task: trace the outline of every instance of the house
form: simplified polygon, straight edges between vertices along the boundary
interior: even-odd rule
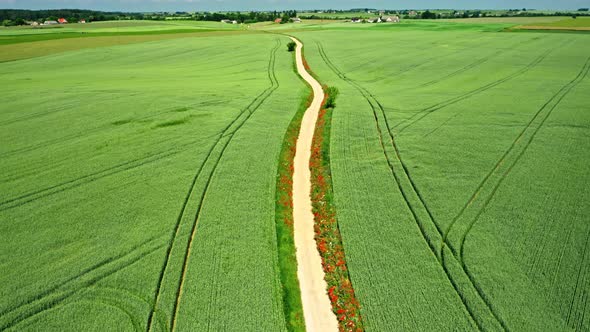
[[[413,10],[411,11],[407,14],[411,17],[415,17],[419,14],[415,11]]]
[[[58,21],[59,24],[66,24],[69,22],[64,18],[59,18]]]
[[[232,24],[238,24],[238,21],[236,20],[231,21]]]
[[[34,22],[30,22],[30,26],[36,27],[39,26],[39,23],[35,21]]]
[[[46,21],[42,24],[45,25],[55,25],[60,24],[56,21],[50,20]]]
[[[86,24],[86,20],[85,19],[81,19],[81,21],[80,19],[78,23],[82,24]]]
[[[362,21],[361,18],[355,17],[354,16],[351,20],[352,23],[360,23]]]
[[[229,24],[232,22],[228,19],[224,19],[219,22]]]
[[[400,20],[399,16],[392,16],[394,17],[389,17],[385,18],[385,21],[391,23],[399,23],[400,21]]]
[[[280,18],[276,18],[278,19],[275,19],[274,23],[282,23],[282,19]]]
[[[376,21],[373,19],[367,19],[366,22],[369,23],[373,23]]]
[[[290,21],[294,23],[301,23],[301,19],[297,17],[293,18],[290,18]]]

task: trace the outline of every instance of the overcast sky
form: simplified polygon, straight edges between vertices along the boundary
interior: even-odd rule
[[[590,7],[590,0],[416,0],[412,1],[392,0],[261,0],[0,0],[0,8],[37,9],[70,8],[127,11],[189,11],[212,10],[256,10],[279,9],[334,9],[363,8],[368,7],[384,9],[422,9],[431,8],[484,9],[528,8],[541,9],[576,9],[584,7]]]

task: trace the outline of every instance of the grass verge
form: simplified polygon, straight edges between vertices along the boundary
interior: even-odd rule
[[[292,201],[294,161],[298,136],[303,116],[313,99],[313,94],[308,86],[303,96],[299,108],[290,123],[285,134],[279,158],[276,187],[276,204],[275,215],[280,273],[282,288],[283,308],[288,331],[297,332],[306,332],[299,283],[297,275],[297,266],[296,251],[294,239],[293,200]]]
[[[330,146],[331,120],[335,105],[335,100],[338,92],[336,88],[323,86],[325,95],[316,125],[312,146],[312,151],[310,163],[312,187],[312,196],[313,212],[315,220],[315,238],[321,256],[330,299],[333,310],[337,317],[341,331],[363,331],[363,326],[360,314],[360,304],[356,298],[348,271],[344,249],[336,215],[330,165]]]

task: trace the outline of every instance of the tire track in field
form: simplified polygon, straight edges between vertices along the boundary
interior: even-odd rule
[[[140,167],[160,161],[186,151],[192,145],[199,141],[190,141],[171,151],[160,152],[143,157],[134,159],[96,172],[91,173],[38,190],[34,191],[0,202],[0,212],[8,210],[28,204],[38,200],[44,198],[70,190],[81,186],[89,184],[107,177],[134,170]]]
[[[415,88],[422,88],[434,85],[450,78],[454,77],[479,66],[485,63],[495,56],[497,56],[503,52],[503,50],[500,50],[486,57],[477,60],[468,65],[461,68],[455,71],[443,76],[420,85]]]
[[[516,43],[492,53],[489,55],[475,61],[453,72],[443,76],[420,85],[415,88],[422,88],[430,86],[441,82],[475,68],[485,63],[491,59],[503,53],[507,50],[514,50],[515,47],[520,46],[538,40],[538,37],[534,37],[525,41]]]
[[[37,119],[45,116],[50,115],[61,112],[76,111],[75,106],[79,106],[81,104],[78,102],[70,102],[66,104],[58,106],[49,110],[45,110],[23,115],[4,121],[0,121],[0,126],[4,126],[9,125],[23,121]],[[109,101],[111,102],[115,100],[139,95],[139,93],[125,94],[120,94],[119,92],[120,96],[109,96]],[[89,92],[84,94],[90,94]]]
[[[424,135],[423,134],[422,138],[425,138],[433,134],[440,129],[450,122],[452,120],[456,118],[460,113],[458,112],[456,113],[444,121],[439,125],[435,128]]]
[[[72,106],[73,107],[80,104],[79,103],[73,102],[68,102],[57,107],[47,110],[40,111],[24,115],[19,116],[6,120],[0,122],[0,126],[4,126],[22,121],[28,120],[63,111],[68,110],[72,110]]]
[[[540,40],[537,36],[524,41],[515,43],[497,51],[453,72],[428,82],[419,85],[409,89],[415,89],[430,86],[453,77],[481,65],[496,56],[502,53],[506,50],[513,50],[515,46],[520,46],[533,41]],[[454,55],[458,52],[461,52],[467,50],[471,50],[475,47],[471,45],[441,56],[437,56],[426,59],[426,60],[410,66],[408,66],[401,70],[390,75],[400,75],[419,67],[420,67],[440,59]],[[374,83],[387,78],[385,77],[369,80],[358,80],[359,82],[368,83]]]
[[[399,124],[393,127],[394,130],[398,128],[396,135],[400,135],[405,130],[434,112],[472,97],[484,92],[509,81],[526,73],[539,64],[554,51],[559,48],[550,48],[538,57],[524,67],[513,73],[500,79],[455,97],[420,110],[406,120],[402,120]],[[405,123],[408,123],[404,126],[401,126]]]
[[[158,238],[151,238],[128,251],[106,259],[88,268],[84,269],[79,273],[69,278],[57,285],[52,286],[41,293],[27,299],[16,305],[14,305],[0,313],[0,330],[5,330],[13,327],[44,312],[54,308],[81,291],[87,288],[95,285],[102,280],[138,262],[145,257],[157,251],[166,245],[163,243],[157,244]]]
[[[455,54],[454,53],[450,53],[442,56],[436,56],[428,58],[418,63],[410,65],[389,75],[368,80],[359,80],[359,82],[372,84],[386,79],[392,76],[398,76],[406,73],[418,68],[434,62],[443,58],[448,57]],[[362,68],[363,66],[359,66]]]
[[[575,87],[587,76],[590,69],[590,59],[589,57],[575,78],[564,86],[545,103],[535,114],[509,148],[482,181],[467,203],[453,220],[445,232],[441,248],[444,252],[444,246],[448,247],[453,255],[461,265],[462,269],[484,301],[492,304],[483,289],[465,263],[464,256],[465,241],[471,230],[494,196],[500,186],[514,167],[522,157],[541,128],[553,111],[569,93]],[[454,244],[452,231],[460,224],[466,224],[466,228],[459,236],[459,244]],[[519,152],[519,143],[525,141]],[[484,193],[487,189],[490,193]],[[479,200],[478,197],[486,197]],[[510,158],[514,158],[511,163]]]
[[[149,313],[146,330],[148,332],[152,329],[154,322],[154,317],[159,305],[165,276],[169,268],[170,261],[173,254],[172,250],[178,238],[183,219],[185,219],[187,208],[191,198],[196,192],[197,183],[207,163],[213,163],[212,167],[205,181],[203,191],[199,200],[193,220],[183,257],[183,263],[178,278],[173,286],[176,288],[175,299],[172,309],[171,319],[169,328],[172,332],[175,327],[178,312],[191,251],[195,236],[202,207],[214,173],[228,146],[234,136],[266,100],[278,89],[279,85],[275,72],[275,67],[276,53],[281,44],[277,38],[275,47],[271,51],[268,67],[267,66],[268,75],[271,85],[260,94],[231,121],[225,128],[209,151],[206,158],[197,171],[192,181],[175,224],[167,249],[164,261],[161,268],[153,299],[152,308]],[[221,147],[219,153],[215,156],[212,154],[217,147]],[[241,119],[244,114],[246,116]]]
[[[48,140],[29,146],[19,148],[1,153],[0,157],[7,157],[33,151],[39,149],[73,140],[106,130],[113,128],[113,123],[110,123],[91,129]],[[162,115],[174,112],[174,110],[180,107],[170,107],[162,111],[153,114],[132,118],[126,119],[130,122],[135,122],[144,121]],[[188,105],[185,107],[193,107],[201,104],[195,104]]]
[[[438,250],[438,243],[445,243],[442,230],[434,217],[412,178],[408,169],[402,159],[393,135],[383,107],[375,97],[367,90],[349,78],[336,67],[328,58],[321,44],[317,43],[320,55],[326,64],[337,76],[357,89],[366,100],[372,109],[380,141],[384,154],[393,177],[415,222],[420,230],[422,236],[441,267],[454,290],[457,294],[467,312],[480,330],[486,330],[491,325],[498,329],[508,330],[506,324],[496,312],[490,302],[486,298],[479,296],[475,301],[481,303],[492,316],[497,323],[482,322],[474,310],[474,300],[467,298],[470,291],[474,295],[471,289],[464,290],[466,286],[477,290],[477,286],[472,283],[466,283],[461,279],[462,285],[460,286],[456,278],[466,277],[451,273],[449,265],[445,259],[443,250]],[[387,140],[379,122],[383,122],[389,135],[390,146],[384,142]],[[395,170],[401,170],[401,174]]]
[[[85,290],[81,299],[76,299],[69,303],[76,303],[81,301],[85,301],[92,304],[93,303],[107,304],[125,313],[129,318],[133,325],[135,331],[141,331],[143,328],[143,323],[140,318],[145,316],[137,311],[144,311],[142,310],[138,310],[137,305],[144,306],[149,309],[150,304],[148,300],[136,294],[125,289],[113,287],[101,286],[98,286]]]
[[[590,56],[586,61],[577,75],[550,98],[533,116],[490,171],[486,175],[480,183],[468,201],[462,208],[453,220],[445,232],[445,239],[447,239],[455,227],[462,224],[467,224],[467,228],[461,234],[459,243],[460,261],[463,262],[464,253],[464,244],[467,236],[505,179],[524,154],[546,121],[552,113],[560,104],[570,92],[574,88],[587,77],[590,70]],[[451,242],[451,249],[456,256],[457,251]]]
[[[196,234],[196,230],[203,204],[205,198],[214,173],[227,147],[232,140],[234,136],[249,119],[268,98],[278,89],[280,85],[275,73],[276,53],[281,45],[281,43],[277,38],[276,46],[271,52],[268,69],[268,76],[271,86],[268,91],[258,103],[253,106],[245,120],[236,127],[234,131],[229,137],[221,152],[219,157],[216,162],[207,180],[205,190],[200,200],[197,212],[196,211],[190,238],[188,244],[184,259],[180,283],[177,291],[171,323],[171,331],[175,331],[176,318],[178,314],[179,306],[181,300],[183,287],[193,242]]]
[[[566,322],[569,326],[580,330],[581,326],[571,326],[576,322],[572,322],[573,316],[572,318],[572,313],[574,313],[574,308],[576,301],[578,293],[578,288],[581,287],[583,293],[580,295],[584,297],[584,301],[582,313],[582,318],[578,320],[580,325],[582,325],[584,321],[584,317],[586,312],[585,308],[588,295],[583,292],[583,287],[585,286],[580,286],[580,283],[586,279],[586,271],[588,266],[585,262],[588,251],[588,247],[590,246],[590,228],[589,228],[586,236],[586,240],[582,254],[576,279],[576,283],[570,304],[568,309]]]
[[[437,55],[411,65],[407,66],[396,72],[389,75],[368,80],[357,80],[357,82],[368,83],[372,84],[383,80],[394,75],[397,76],[401,75],[420,67],[424,66],[441,59],[455,55],[459,52],[466,50],[471,50],[474,46],[470,45],[470,46],[459,48],[456,50],[443,55]],[[414,55],[415,57],[419,57],[422,55],[433,53],[430,50],[425,52],[420,52]],[[430,45],[421,45],[425,47],[430,47]],[[361,69],[365,66],[360,66]]]

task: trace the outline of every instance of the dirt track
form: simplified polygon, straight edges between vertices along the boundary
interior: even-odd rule
[[[311,154],[312,141],[319,112],[324,96],[322,86],[306,70],[303,62],[302,51],[302,44],[297,39],[292,38],[297,45],[296,54],[297,70],[304,80],[312,87],[314,96],[311,106],[306,110],[302,121],[297,143],[294,164],[293,188],[294,238],[297,252],[298,272],[306,329],[308,332],[319,331],[338,331],[338,325],[336,317],[332,311],[331,304],[327,292],[327,285],[324,279],[324,272],[314,236],[314,219],[312,211],[311,192],[311,176],[309,166]]]

